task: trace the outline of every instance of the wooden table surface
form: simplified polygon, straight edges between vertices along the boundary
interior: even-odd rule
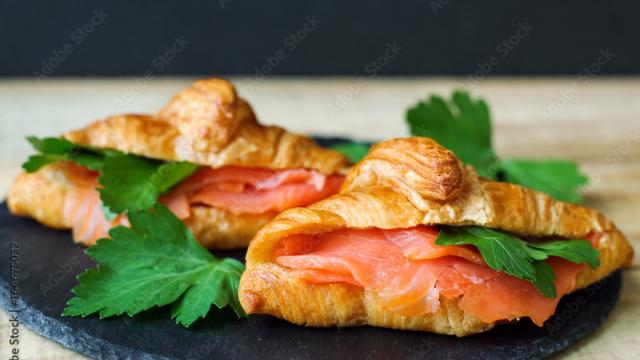
[[[243,78],[234,79],[242,96],[249,100],[263,122],[277,124],[299,132],[326,135],[339,135],[371,140],[406,135],[407,130],[403,120],[405,110],[417,100],[433,92],[448,96],[452,89],[470,86],[473,94],[487,99],[491,106],[494,122],[494,142],[499,155],[536,158],[557,157],[576,160],[593,181],[584,193],[587,205],[597,208],[613,219],[631,241],[636,251],[640,251],[640,78],[602,78],[597,76],[590,79],[568,78],[488,78],[471,85],[463,78],[414,78],[408,79],[350,78],[307,79],[303,78],[272,79],[261,81]],[[31,152],[24,135],[54,135],[115,113],[155,111],[174,93],[190,83],[192,79],[180,78],[166,79],[121,78],[117,79],[61,79],[36,81],[32,79],[0,80],[0,167],[4,175],[0,179],[0,193],[6,193],[22,162]],[[640,269],[636,259],[633,266],[625,272],[623,292],[619,304],[598,332],[558,355],[572,359],[640,359]],[[83,357],[21,326],[20,359],[79,359]],[[6,352],[10,329],[8,316],[0,310],[0,355],[4,359],[11,357]]]

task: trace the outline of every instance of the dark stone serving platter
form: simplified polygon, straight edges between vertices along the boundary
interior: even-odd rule
[[[559,351],[592,333],[606,318],[618,300],[621,288],[621,271],[616,272],[597,284],[565,297],[560,303],[555,315],[539,328],[526,319],[514,324],[499,326],[488,332],[463,338],[410,331],[401,331],[370,327],[344,328],[307,328],[296,326],[270,316],[253,316],[239,321],[231,311],[211,311],[207,317],[187,329],[175,324],[168,308],[157,308],[133,317],[124,316],[100,320],[95,315],[84,318],[60,316],[76,282],[75,276],[94,263],[84,254],[84,247],[73,243],[70,232],[49,229],[30,219],[13,217],[4,203],[0,205],[0,249],[2,268],[0,275],[0,307],[19,317],[21,324],[77,352],[99,359],[252,359],[327,359],[424,359],[432,358],[463,359],[539,359]],[[244,259],[244,251],[219,251],[216,255]],[[10,266],[19,267],[18,280],[10,283]],[[12,303],[10,293],[11,288],[19,290],[17,305]],[[18,256],[10,257],[10,250],[19,249]]]

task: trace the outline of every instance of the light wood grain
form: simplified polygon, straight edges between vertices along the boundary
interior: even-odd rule
[[[576,78],[501,78],[480,80],[472,93],[486,98],[492,106],[495,127],[494,138],[498,153],[505,157],[554,157],[575,159],[594,180],[585,193],[586,203],[607,213],[629,237],[636,251],[640,250],[640,87],[640,78],[595,78],[583,83]],[[373,140],[408,134],[402,118],[408,106],[430,93],[450,94],[451,89],[465,87],[465,79],[433,78],[389,79],[275,79],[258,82],[242,78],[236,79],[240,93],[252,103],[261,119],[301,132],[326,135],[338,135]],[[0,183],[0,193],[5,194],[24,159],[31,152],[24,139],[25,134],[54,135],[64,130],[80,127],[90,121],[120,112],[151,112],[159,108],[170,95],[188,84],[192,79],[157,79],[149,82],[132,79],[44,80],[0,80],[0,167],[3,173]],[[557,356],[572,359],[640,359],[640,270],[637,259],[632,268],[625,272],[622,298],[611,316],[598,332]],[[78,359],[82,357],[21,326],[21,359]],[[10,329],[6,313],[0,311],[0,356],[6,359],[5,350]]]

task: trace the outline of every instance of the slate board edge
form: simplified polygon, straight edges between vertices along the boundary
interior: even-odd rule
[[[607,277],[601,280],[605,282],[613,281],[616,289],[613,293],[614,299],[612,299],[611,306],[602,310],[604,312],[597,322],[593,323],[583,323],[584,331],[574,331],[571,336],[567,337],[561,343],[557,342],[552,346],[547,347],[541,350],[539,359],[543,359],[566,349],[580,340],[585,339],[592,335],[609,317],[610,314],[618,303],[622,289],[622,270],[618,269]]]
[[[131,358],[149,360],[165,360],[174,358],[157,355],[109,342],[89,335],[82,331],[73,329],[54,318],[48,317],[33,307],[23,302],[20,311],[20,323],[35,332],[64,346],[78,353],[97,359],[114,359]],[[622,280],[622,271],[618,270],[610,275],[606,281],[614,281],[618,291],[614,291],[614,297],[611,307],[602,310],[606,311],[597,323],[584,324],[585,331],[577,331],[563,341],[554,343],[541,349],[537,356],[529,359],[542,359],[559,352],[567,348],[578,341],[591,335],[595,329],[599,328],[609,315],[619,300]],[[9,290],[9,284],[0,277],[0,288],[4,291],[0,291],[0,307],[11,314],[10,309],[14,309],[10,305]],[[49,323],[44,327],[40,325],[45,321]],[[105,353],[105,349],[112,350]]]
[[[80,330],[74,329],[66,325],[57,319],[48,317],[43,313],[20,299],[21,307],[19,310],[20,324],[24,325],[36,333],[56,342],[64,347],[92,358],[101,359],[116,359],[129,358],[133,357],[137,359],[148,360],[166,360],[170,358],[144,352],[109,342],[105,340],[91,336]],[[4,309],[10,316],[14,308],[10,305],[9,284],[0,277],[0,287],[3,291],[0,292],[0,308]],[[45,320],[48,326],[40,326]],[[111,351],[105,353],[105,349],[111,349]]]

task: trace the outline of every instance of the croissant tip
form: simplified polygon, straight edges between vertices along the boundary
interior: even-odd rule
[[[352,183],[358,186],[366,186],[366,183],[381,178],[385,179],[398,180],[407,184],[412,188],[417,190],[422,197],[439,201],[446,201],[456,197],[464,182],[465,172],[462,165],[453,152],[445,148],[432,139],[424,137],[409,137],[392,139],[376,144],[362,162],[354,166],[358,168],[367,167],[362,171],[353,171],[345,182],[344,189],[350,190]],[[370,177],[370,172],[379,172],[378,177]],[[362,174],[362,179],[356,178]]]
[[[257,313],[261,309],[264,304],[264,300],[262,296],[250,290],[242,290],[240,293],[240,301],[243,308],[246,313],[249,314]]]

